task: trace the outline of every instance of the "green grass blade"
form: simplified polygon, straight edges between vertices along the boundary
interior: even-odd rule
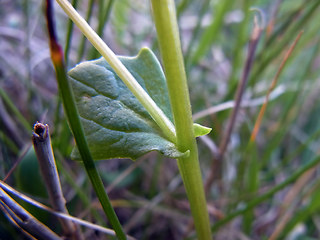
[[[12,101],[5,91],[1,88],[0,89],[0,98],[1,96],[3,100],[5,104],[6,104],[10,111],[14,112],[13,113],[17,118],[21,124],[25,129],[26,130],[30,132],[32,131],[32,128],[26,119],[20,112],[19,110]]]
[[[303,222],[304,222],[313,215],[317,213],[320,208],[320,191],[316,188],[314,193],[309,204],[301,209],[295,213],[291,219],[282,231],[280,237],[279,235],[279,239],[284,239],[294,228],[298,223]]]
[[[105,6],[105,0],[100,0],[99,3],[99,8],[98,21],[99,23],[96,31],[99,36],[102,37],[103,37],[104,28],[109,19],[111,13],[112,7],[115,1],[113,0],[108,0]],[[99,53],[93,46],[89,55],[91,60],[99,57]]]
[[[217,4],[216,8],[214,8],[214,16],[213,20],[209,26],[206,29],[202,35],[200,40],[199,41],[195,51],[192,57],[192,63],[198,62],[200,59],[206,52],[212,43],[219,35],[218,33],[221,28],[223,24],[224,17],[226,13],[230,8],[232,4],[232,0],[227,0],[223,1],[219,1]]]
[[[69,18],[67,29],[66,44],[64,54],[65,52],[65,60],[66,66],[68,66],[69,54],[69,50],[70,52],[72,38],[73,32],[73,22]],[[73,0],[72,3],[73,7],[76,8],[77,8],[78,2],[78,0]]]
[[[86,37],[84,36],[82,36],[81,41],[78,48],[78,57],[77,61],[80,62],[84,56],[85,49],[86,43]],[[90,22],[90,20],[92,16],[93,8],[94,4],[94,0],[89,0],[88,3],[86,18],[85,17],[86,22]]]

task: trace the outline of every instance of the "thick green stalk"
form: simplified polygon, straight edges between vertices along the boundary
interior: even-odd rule
[[[188,196],[198,238],[202,240],[211,239],[211,235],[209,219],[203,186],[202,178],[199,164],[197,147],[193,129],[193,125],[191,109],[187,82],[180,42],[179,33],[176,17],[175,5],[173,0],[151,0],[155,23],[165,72],[167,81],[170,99],[172,109],[176,128],[177,144],[178,149],[182,152],[190,150],[190,156],[178,159],[178,165],[186,190]]]

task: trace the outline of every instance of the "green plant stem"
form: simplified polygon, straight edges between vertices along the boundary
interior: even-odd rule
[[[84,133],[73,95],[70,84],[67,77],[63,54],[61,46],[58,44],[53,21],[52,1],[47,0],[47,6],[46,10],[47,16],[47,24],[49,32],[50,42],[50,48],[52,61],[55,68],[58,85],[66,115],[72,131],[80,154],[84,164],[85,168],[100,202],[105,213],[116,233],[118,239],[125,240],[126,236],[108,197],[105,191],[100,175],[99,175],[89,149]]]
[[[57,167],[59,171],[63,176],[68,184],[73,188],[76,193],[77,197],[81,200],[84,207],[90,211],[96,222],[97,223],[101,225],[105,222],[99,213],[96,208],[95,208],[91,205],[91,201],[88,196],[84,191],[81,184],[80,186],[75,180],[77,178],[73,175],[71,170],[69,166],[62,161],[64,161],[62,156],[60,152],[56,151],[55,154],[57,161],[56,160]]]
[[[163,112],[146,92],[122,63],[113,52],[96,33],[88,24],[77,12],[67,0],[56,0],[61,7],[65,12],[73,21],[80,29],[87,38],[94,46],[97,50],[105,59],[120,78],[139,101],[145,108],[166,136],[167,136],[169,140],[175,143],[176,141],[176,135],[174,126],[171,122]]]
[[[62,100],[65,110],[66,115],[72,131],[86,170],[94,189],[103,208],[107,216],[119,239],[127,239],[124,233],[121,225],[117,217],[109,199],[104,189],[104,187],[95,165],[88,146],[76,107],[73,95],[70,84],[67,79],[66,73],[63,66],[55,65],[56,72],[59,88],[61,94]]]
[[[212,239],[211,235],[209,219],[201,174],[198,157],[198,152],[196,142],[194,135],[191,109],[187,82],[180,42],[174,2],[173,0],[151,0],[152,8],[159,41],[160,47],[165,73],[167,80],[170,99],[172,109],[176,128],[177,140],[177,146],[180,151],[184,152],[190,149],[190,156],[178,159],[178,165],[186,190],[190,204],[191,211],[193,216],[198,238],[202,240]]]

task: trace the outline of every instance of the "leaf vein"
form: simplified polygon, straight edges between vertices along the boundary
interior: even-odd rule
[[[146,112],[150,118],[148,118],[140,113],[136,111],[126,104],[121,100],[120,100],[118,95],[116,98],[114,98],[103,93],[98,90],[94,87],[88,83],[81,81],[82,80],[73,76],[72,79],[73,79],[79,83],[84,85],[89,88],[93,89],[97,94],[93,96],[92,97],[100,95],[115,101],[119,101],[125,108],[129,109],[135,114],[145,121],[148,125],[153,127],[157,125],[156,124],[152,124],[153,122],[153,121],[149,114]]]
[[[115,128],[109,127],[111,126],[106,126],[101,123],[99,123],[99,122],[92,119],[87,118],[81,115],[80,114],[80,118],[81,118],[88,121],[92,122],[102,127],[103,128],[113,131],[121,132],[126,133],[152,133],[152,131],[148,132],[150,131],[143,131],[129,130],[125,130],[121,129],[121,130]]]

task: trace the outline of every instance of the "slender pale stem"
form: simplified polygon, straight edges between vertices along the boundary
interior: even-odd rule
[[[113,69],[126,85],[129,89],[145,108],[164,133],[172,142],[176,142],[176,137],[175,128],[171,121],[167,117],[148,94],[141,86],[113,52],[88,24],[78,13],[67,0],[56,0],[61,7],[79,28],[86,37],[92,43],[99,53],[103,56]]]
[[[190,149],[190,156],[178,159],[178,165],[187,193],[197,233],[198,239],[205,240],[212,240],[211,235],[209,219],[201,174],[198,157],[198,152],[193,129],[193,125],[188,88],[180,42],[178,26],[177,24],[174,0],[151,0],[152,6],[157,33],[166,77],[168,86],[170,99],[176,128],[177,138],[177,146],[180,151],[184,152]]]

